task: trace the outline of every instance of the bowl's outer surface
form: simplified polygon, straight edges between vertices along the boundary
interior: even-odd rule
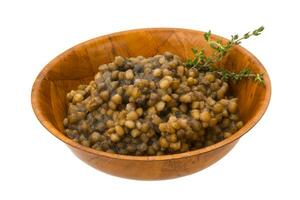
[[[74,153],[82,160],[88,164],[100,170],[110,174],[128,178],[141,179],[162,179],[173,178],[193,173],[205,168],[220,159],[231,150],[241,136],[250,130],[259,120],[266,110],[270,100],[271,92],[270,80],[266,71],[262,65],[253,55],[243,48],[238,46],[233,49],[224,60],[224,66],[229,69],[237,71],[246,66],[258,73],[264,73],[266,85],[263,87],[252,81],[242,81],[236,84],[231,87],[233,94],[239,98],[240,112],[241,117],[245,124],[240,130],[230,137],[216,144],[201,149],[179,154],[162,156],[155,156],[147,157],[118,155],[98,151],[82,146],[68,138],[63,133],[62,121],[66,114],[66,93],[75,88],[80,84],[87,84],[91,80],[96,73],[99,65],[113,61],[114,58],[117,54],[125,57],[132,57],[140,55],[147,57],[169,51],[178,55],[183,58],[192,58],[191,47],[208,47],[203,37],[203,32],[185,29],[167,28],[153,28],[151,29],[140,29],[116,33],[96,38],[80,44],[64,52],[53,60],[41,71],[36,80],[32,89],[32,103],[33,109],[37,117],[46,129],[69,146]],[[225,39],[218,36],[212,36],[224,40]]]
[[[175,159],[163,160],[138,160],[140,161],[133,160],[117,159],[109,157],[103,156],[99,156],[91,154],[73,147],[69,146],[73,152],[83,161],[87,163],[93,167],[109,174],[121,177],[135,179],[151,180],[166,179],[174,178],[186,175],[191,174],[207,167],[214,163],[220,159],[232,149],[238,140],[237,140],[227,145],[212,151],[205,153],[192,156],[188,156]]]

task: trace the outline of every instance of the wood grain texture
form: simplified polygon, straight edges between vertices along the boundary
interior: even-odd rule
[[[243,48],[239,46],[235,47],[224,60],[225,67],[232,70],[239,70],[246,66],[250,68],[257,73],[264,73],[266,85],[267,86],[263,87],[252,81],[242,81],[235,85],[230,86],[233,94],[239,98],[240,110],[241,117],[245,124],[244,127],[230,137],[216,144],[201,149],[173,155],[155,156],[129,156],[112,154],[98,151],[82,146],[65,136],[62,132],[63,130],[62,121],[66,113],[66,93],[80,84],[87,83],[92,79],[97,70],[97,67],[101,64],[112,62],[116,55],[127,57],[142,55],[146,57],[169,51],[178,55],[183,58],[192,58],[191,47],[208,47],[203,38],[203,32],[185,29],[167,28],[154,28],[152,29],[144,29],[134,30],[116,33],[96,38],[80,44],[64,52],[49,63],[40,73],[35,81],[32,90],[32,107],[37,117],[46,129],[59,139],[68,145],[75,154],[82,160],[93,167],[110,174],[122,177],[137,179],[144,179],[148,180],[173,178],[190,174],[205,168],[216,162],[230,151],[237,142],[239,138],[251,129],[260,119],[266,110],[270,101],[271,91],[270,80],[266,71],[263,66],[253,55]],[[214,35],[215,38],[225,39]]]

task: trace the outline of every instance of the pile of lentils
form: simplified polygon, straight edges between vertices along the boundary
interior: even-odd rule
[[[68,107],[67,116],[63,122],[65,135],[82,145],[101,151],[126,155],[147,156],[179,153],[197,149],[211,145],[231,136],[235,132],[243,126],[243,122],[239,120],[237,99],[228,95],[229,86],[227,82],[220,80],[217,75],[211,72],[202,73],[193,68],[185,68],[179,56],[167,52],[162,55],[157,55],[147,58],[140,56],[126,59],[120,56],[115,57],[114,62],[99,66],[99,71],[88,85],[79,85],[77,90],[73,90],[67,94]]]

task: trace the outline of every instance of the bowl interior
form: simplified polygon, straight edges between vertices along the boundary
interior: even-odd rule
[[[140,55],[147,57],[169,51],[178,55],[183,58],[192,58],[191,47],[205,47],[209,50],[202,32],[183,29],[142,29],[140,30],[126,31],[96,38],[80,44],[68,50],[57,57],[47,65],[39,75],[34,85],[32,95],[33,107],[38,117],[46,128],[52,126],[59,130],[58,137],[65,137],[62,132],[63,130],[62,122],[66,112],[66,93],[75,88],[80,84],[87,84],[91,80],[96,73],[99,65],[113,61],[114,58],[117,54],[125,57],[132,57]],[[257,122],[264,112],[269,101],[270,95],[270,85],[269,78],[265,70],[259,61],[250,53],[241,47],[235,47],[229,54],[224,61],[224,66],[229,69],[237,71],[244,67],[248,67],[257,73],[264,73],[264,77],[266,81],[266,88],[252,81],[243,80],[238,83],[231,86],[232,93],[239,98],[240,115],[246,126],[249,122],[252,127]],[[212,36],[220,38],[225,40],[218,36]]]

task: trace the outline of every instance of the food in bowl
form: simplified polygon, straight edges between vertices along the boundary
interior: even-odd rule
[[[214,52],[210,57],[205,55],[205,49],[193,49],[194,59],[183,62],[182,58],[169,52],[151,57],[146,58],[141,56],[126,58],[117,55],[112,63],[100,65],[94,79],[87,85],[79,85],[77,90],[73,90],[67,94],[68,106],[67,116],[63,121],[65,135],[83,145],[101,151],[126,155],[148,156],[180,153],[205,147],[216,143],[229,137],[243,126],[238,113],[238,99],[231,95],[229,89],[229,81],[237,81],[245,78],[252,79],[264,84],[263,74],[255,74],[246,68],[238,72],[232,72],[216,66],[233,46],[250,37],[260,35],[264,28],[260,27],[259,29],[247,33],[242,37],[235,35],[224,45],[221,40],[216,41],[212,40],[210,31],[204,34],[205,39]]]
[[[160,155],[184,152],[204,147],[218,142],[228,137],[243,126],[243,122],[239,119],[238,110],[238,99],[230,95],[227,82],[222,80],[213,72],[200,72],[194,68],[189,69],[184,67],[180,57],[168,52],[162,54],[147,58],[140,56],[126,59],[120,56],[115,57],[114,62],[99,66],[99,71],[88,85],[79,85],[77,90],[73,90],[67,94],[68,106],[68,114],[64,120],[65,134],[70,138],[83,145],[97,150],[128,155]]]

